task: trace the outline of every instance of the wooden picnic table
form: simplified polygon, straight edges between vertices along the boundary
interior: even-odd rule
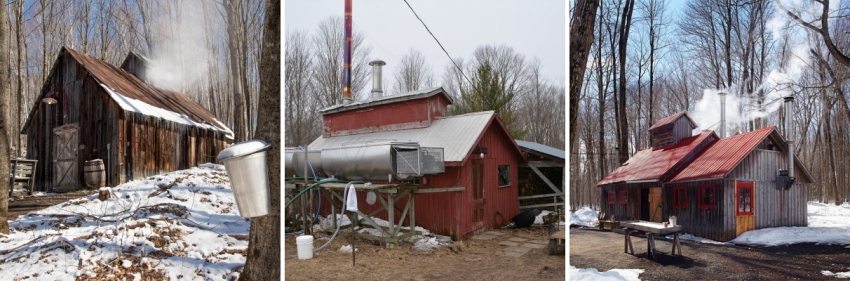
[[[657,260],[655,245],[655,235],[674,235],[671,254],[682,256],[681,249],[679,242],[679,234],[682,230],[682,225],[664,227],[662,223],[642,221],[623,221],[620,226],[624,228],[624,234],[625,238],[624,245],[624,252],[634,255],[634,251],[630,237],[632,231],[636,231],[645,233],[647,238],[647,258],[653,260]]]

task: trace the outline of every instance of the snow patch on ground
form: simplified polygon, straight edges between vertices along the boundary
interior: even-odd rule
[[[692,241],[700,243],[708,244],[723,245],[727,245],[727,243],[716,241],[709,239],[704,238],[685,233],[686,234],[680,234],[679,237],[680,240],[685,240]],[[665,237],[669,239],[674,239],[673,235],[669,235]]]
[[[640,281],[639,275],[645,271],[642,269],[612,269],[608,271],[600,272],[594,268],[580,269],[570,265],[569,280],[581,280],[604,281],[618,281],[622,280],[627,281]]]
[[[598,212],[593,210],[588,207],[583,207],[570,215],[570,225],[576,225],[588,227],[595,227],[599,225],[598,218]]]
[[[239,216],[228,177],[222,165],[204,164],[197,167],[129,182],[110,189],[114,196],[100,201],[97,194],[79,198],[24,215],[10,222],[11,233],[0,238],[0,280],[34,279],[39,280],[67,280],[86,279],[139,280],[143,278],[181,280],[203,280],[239,277],[238,269],[244,266],[247,252],[249,221]]]
[[[840,272],[834,273],[830,271],[826,270],[825,270],[821,272],[821,273],[826,276],[833,276],[837,278],[850,278],[850,271],[844,272]]]
[[[808,219],[809,222],[808,227],[784,227],[768,228],[749,231],[730,241],[730,243],[760,246],[773,246],[794,244],[801,243],[814,243],[824,245],[850,245],[850,204],[846,203],[839,206],[815,202],[809,202],[807,207]]]
[[[542,210],[541,213],[536,216],[533,224],[539,225],[543,225],[544,223],[544,217],[548,216],[548,215],[553,212],[546,210]]]

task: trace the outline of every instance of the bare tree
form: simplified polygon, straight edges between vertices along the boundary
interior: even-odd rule
[[[4,9],[0,15],[0,86],[0,116],[0,145],[0,161],[2,161],[2,165],[0,165],[0,175],[10,175],[9,158],[9,124],[8,120],[10,92],[9,69],[9,55],[10,51],[9,44],[9,24],[7,18],[7,14]],[[0,233],[9,234],[8,215],[9,192],[11,188],[9,180],[0,180]]]
[[[596,15],[599,4],[599,0],[578,0],[575,7],[572,11],[575,11],[570,23],[570,50],[572,53],[570,61],[570,119],[569,124],[570,146],[575,145],[576,119],[578,114],[577,110],[586,67],[590,48],[594,38],[594,31]]]
[[[280,92],[280,2],[276,0],[269,0],[266,7],[260,67],[262,71],[260,84],[261,88],[259,97],[261,101],[258,108],[258,120],[257,137],[264,140],[272,145],[267,154],[269,189],[272,207],[269,215],[252,219],[249,234],[248,256],[240,280],[276,280],[281,278],[280,263],[281,254],[280,249],[280,156],[281,152],[280,135],[280,111],[281,107]]]
[[[402,55],[397,66],[395,66],[393,81],[389,88],[396,93],[403,93],[433,87],[434,79],[433,73],[423,54],[414,48],[410,48],[407,54]]]
[[[792,19],[799,24],[817,34],[821,35],[824,44],[827,48],[832,56],[840,63],[846,66],[850,66],[850,58],[833,42],[832,35],[830,31],[829,23],[830,17],[829,12],[830,0],[825,0],[813,1],[821,3],[822,8],[820,17],[812,21],[820,21],[820,28],[804,20],[799,16],[790,11],[782,5],[781,1],[775,0],[774,1],[778,8],[784,12]]]
[[[286,70],[285,75],[286,100],[285,123],[286,137],[285,142],[286,146],[305,146],[321,133],[321,118],[318,114],[318,99],[312,96],[314,91],[313,78],[313,62],[309,39],[306,32],[292,30],[286,32],[285,61]]]
[[[330,17],[320,22],[313,39],[313,52],[315,60],[314,85],[316,94],[320,97],[322,108],[341,103],[342,83],[344,30],[343,17]],[[370,70],[368,65],[371,47],[365,45],[363,35],[354,30],[352,49],[352,68],[351,89],[354,100],[359,100],[365,97],[363,91],[367,86]]]
[[[617,98],[618,100],[616,104],[617,108],[617,123],[618,133],[619,159],[620,163],[625,163],[629,158],[628,122],[626,116],[626,55],[628,44],[629,31],[631,24],[632,13],[634,5],[634,0],[626,0],[620,23],[619,32],[620,36],[618,49],[619,53],[620,67],[619,78],[619,85]]]

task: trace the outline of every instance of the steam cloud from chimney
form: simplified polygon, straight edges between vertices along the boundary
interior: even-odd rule
[[[745,122],[760,118],[765,118],[775,112],[782,106],[784,97],[794,96],[794,88],[804,71],[810,65],[811,59],[809,52],[809,40],[806,36],[804,27],[790,27],[797,24],[778,8],[766,24],[773,38],[780,41],[788,36],[788,50],[779,67],[771,71],[751,93],[744,93],[741,86],[734,84],[725,89],[704,89],[702,98],[697,101],[693,111],[688,112],[698,125],[698,130],[718,129],[720,124],[720,98],[717,94],[721,92],[726,92],[726,120],[727,132],[744,131]],[[822,6],[815,4],[808,5],[806,9],[801,8],[802,1],[779,0],[791,11],[799,12],[804,20],[808,20],[820,15]],[[764,90],[764,101],[759,106],[757,90]],[[833,11],[838,8],[839,1],[831,1],[829,10]]]

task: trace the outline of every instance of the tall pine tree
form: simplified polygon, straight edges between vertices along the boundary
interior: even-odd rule
[[[498,72],[493,70],[488,62],[485,62],[478,67],[477,71],[471,79],[471,86],[462,88],[461,93],[462,104],[455,109],[453,114],[461,114],[492,110],[497,114],[508,130],[515,139],[522,139],[528,131],[518,128],[517,118],[513,113],[510,107],[511,102],[514,96],[514,85],[506,85],[506,80],[502,78]]]

